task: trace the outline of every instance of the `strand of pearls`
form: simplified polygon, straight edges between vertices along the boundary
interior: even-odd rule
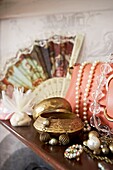
[[[84,128],[85,133],[86,131],[90,131],[91,129],[90,125],[88,123],[88,118],[87,114],[88,106],[88,100],[87,100],[91,86],[91,82],[92,83],[95,70],[96,66],[98,63],[98,61],[95,61],[92,65],[90,69],[89,75],[88,78],[86,85],[85,91],[83,99],[83,114]]]
[[[75,91],[75,112],[78,117],[80,117],[79,113],[80,101],[80,87],[82,78],[83,70],[87,63],[88,62],[83,62],[80,67],[78,72],[76,84]]]

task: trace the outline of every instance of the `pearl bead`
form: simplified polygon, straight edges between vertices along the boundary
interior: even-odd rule
[[[89,95],[86,93],[84,93],[84,97],[87,97]]]
[[[92,76],[94,69],[91,68],[90,72],[90,76],[91,74]]]
[[[91,83],[91,79],[89,79],[88,81],[89,85]]]
[[[87,124],[88,124],[88,120],[85,120],[84,123]]]
[[[91,68],[91,70],[94,70],[95,67],[94,64]]]
[[[99,134],[95,131],[91,131],[91,133],[90,131],[88,135],[89,139],[93,137],[92,136],[100,137],[99,136]]]
[[[52,138],[49,142],[50,145],[57,145],[58,144],[58,140],[54,138]]]
[[[87,106],[87,102],[85,102],[85,99],[83,105],[86,106]]]
[[[82,73],[82,69],[81,68],[78,72],[79,74]]]
[[[86,111],[87,109],[87,107],[83,107],[83,110]]]
[[[80,70],[82,70],[84,66],[85,65],[80,65]]]
[[[79,116],[81,115],[77,114],[76,113],[77,117],[81,117]]]
[[[74,97],[77,99],[80,97],[78,95]]]
[[[86,102],[87,100],[87,98],[84,98],[83,101]]]
[[[45,126],[49,126],[50,124],[50,122],[47,118],[44,122],[43,120],[43,125]]]
[[[88,92],[89,90],[89,88],[87,88],[86,87],[85,92]]]
[[[83,115],[87,115],[87,111],[86,113],[84,110]]]
[[[87,131],[90,131],[91,129],[90,125],[89,127],[88,125]]]
[[[83,116],[83,119],[86,120],[87,120],[87,116]]]
[[[95,150],[99,149],[100,145],[100,141],[96,136],[92,136],[92,138],[90,138],[87,142],[87,146],[90,148],[88,149]]]
[[[79,105],[74,106],[77,108],[79,108]]]
[[[79,113],[79,110],[77,109],[74,111],[77,113]]]
[[[77,82],[80,82],[81,78],[79,76],[77,79]]]
[[[89,88],[90,86],[90,84],[88,84],[87,83],[86,88]]]
[[[85,132],[88,130],[84,127],[83,130]]]
[[[78,85],[75,89],[76,91],[80,89],[79,88]]]
[[[76,100],[75,103],[79,103],[79,100]]]
[[[80,93],[77,91],[74,93],[77,95]]]
[[[90,80],[92,77],[92,75],[89,75]],[[91,80],[90,81],[91,83]]]

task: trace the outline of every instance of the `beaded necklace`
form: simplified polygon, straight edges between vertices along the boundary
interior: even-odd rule
[[[87,97],[88,97],[91,86],[92,80],[93,80],[93,76],[95,71],[95,68],[98,62],[96,60],[92,65],[90,69],[90,70],[88,78],[86,85],[85,92],[83,96],[84,96],[83,99],[83,114],[84,128],[84,132],[92,130],[91,129],[91,128],[89,124],[88,125],[87,114],[88,106],[87,108],[88,104]],[[80,117],[80,113],[79,115],[80,109],[79,111],[80,103],[80,89],[83,73],[83,71],[85,67],[88,63],[84,62],[85,63],[82,63],[79,69],[76,83],[75,92],[75,112],[79,118]]]
[[[79,109],[80,104],[79,106],[80,102],[80,88],[82,77],[83,70],[87,63],[85,62],[83,63],[82,63],[80,67],[78,72],[76,84],[75,91],[75,113],[76,113],[78,117],[80,117],[79,112],[80,112]]]
[[[88,117],[87,119],[88,104],[88,100],[87,100],[91,86],[92,80],[93,82],[93,77],[95,70],[96,66],[98,63],[98,61],[95,61],[92,65],[90,69],[89,75],[88,78],[88,82],[87,80],[85,91],[83,101],[83,113],[84,127],[84,133],[86,131],[90,131],[91,129],[90,125],[88,123],[88,119],[87,121]]]

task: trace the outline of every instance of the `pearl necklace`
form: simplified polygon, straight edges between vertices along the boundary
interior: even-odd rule
[[[87,108],[88,104],[88,100],[87,100],[91,86],[92,80],[93,82],[93,77],[95,70],[96,66],[98,63],[98,61],[95,61],[92,65],[90,69],[89,75],[88,78],[86,85],[84,96],[83,101],[83,115],[84,127],[84,131],[90,131],[91,129],[90,125],[88,123],[88,118],[87,114],[88,106]]]
[[[80,97],[80,88],[82,77],[83,70],[87,63],[85,62],[83,63],[82,63],[79,69],[76,83],[75,92],[75,100],[76,98],[75,103],[75,113],[76,113],[78,117],[80,117],[79,113],[79,109]]]
[[[89,94],[90,89],[92,80],[94,74],[95,68],[98,62],[96,60],[92,65],[90,69],[90,70],[87,83],[86,86],[86,87],[83,100],[83,115],[84,127],[84,131],[90,131],[91,129],[90,125],[88,124],[87,111],[87,104],[88,106],[87,98]],[[81,116],[79,115],[80,109],[79,111],[80,103],[80,87],[83,73],[84,67],[89,63],[83,62],[85,63],[82,63],[79,69],[76,83],[75,94],[75,100],[76,98],[75,105],[75,112],[79,118]]]

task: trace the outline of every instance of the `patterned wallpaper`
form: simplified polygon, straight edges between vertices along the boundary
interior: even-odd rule
[[[85,60],[89,61],[100,60],[106,60],[108,55],[113,52],[113,10],[96,10],[98,11],[77,12],[60,14],[56,14],[43,16],[38,16],[14,18],[2,20],[0,22],[0,35],[1,33],[0,39],[1,43],[0,44],[0,56],[2,67],[6,60],[8,59],[16,56],[16,52],[20,49],[26,48],[30,46],[36,39],[42,39],[46,37],[48,37],[54,34],[75,35],[77,32],[82,33],[85,35],[85,39],[81,54],[78,61],[81,62]]]

